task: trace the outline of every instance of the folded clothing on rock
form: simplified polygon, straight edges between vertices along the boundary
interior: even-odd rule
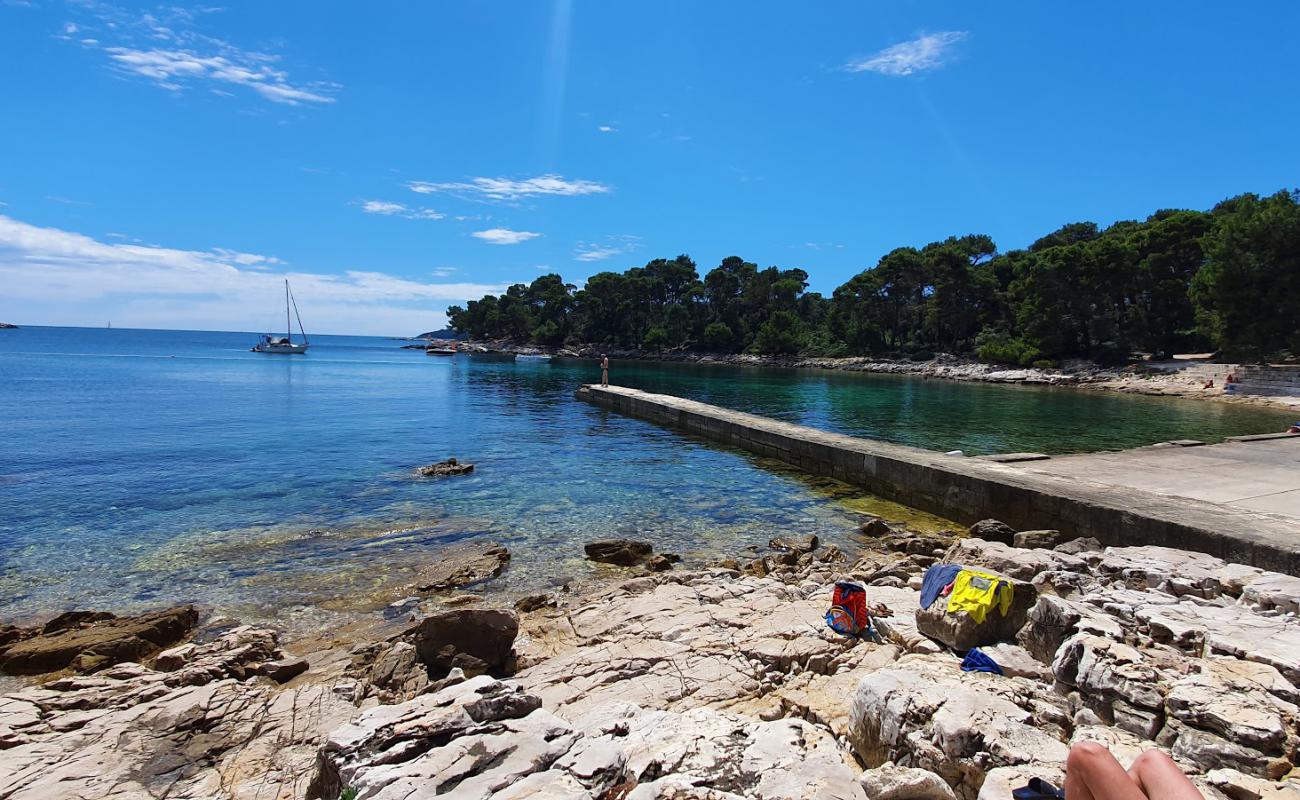
[[[939,597],[945,587],[952,583],[963,568],[960,564],[934,564],[929,567],[923,576],[920,601],[920,607],[925,610]]]

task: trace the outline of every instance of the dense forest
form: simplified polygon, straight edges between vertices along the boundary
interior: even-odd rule
[[[937,352],[974,355],[985,361],[1030,365],[1080,358],[1113,365],[1140,353],[1162,356],[1178,352],[1217,351],[1228,357],[1253,360],[1300,356],[1300,190],[1263,197],[1247,194],[1225,200],[1209,211],[1160,210],[1144,221],[1120,221],[1104,229],[1091,222],[1070,223],[1032,243],[1027,249],[1000,252],[989,235],[969,235],[894,250],[826,296],[807,291],[808,274],[799,268],[762,267],[732,255],[702,276],[689,256],[652,260],[643,267],[592,275],[580,290],[554,273],[447,310],[452,329],[475,338],[502,338],[547,345],[586,343],[631,349],[926,358]]]

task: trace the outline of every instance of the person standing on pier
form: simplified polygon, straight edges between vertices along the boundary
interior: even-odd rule
[[[602,354],[600,365],[602,375],[601,382],[602,387],[608,387],[609,365],[609,360],[607,354]]]

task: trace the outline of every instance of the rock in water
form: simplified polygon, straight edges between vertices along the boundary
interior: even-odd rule
[[[588,558],[594,561],[622,566],[634,566],[648,559],[654,550],[650,543],[626,539],[596,540],[585,545],[584,550]]]
[[[874,517],[860,524],[859,529],[862,534],[873,537],[879,537],[892,535],[895,531],[891,526],[882,519],[878,517]]]
[[[0,671],[12,674],[41,674],[71,667],[79,672],[94,672],[121,662],[140,661],[181,640],[192,630],[198,620],[198,610],[192,606],[181,606],[131,617],[117,617],[106,612],[70,612],[55,618],[39,628],[9,629],[10,642],[0,647]]]
[[[968,535],[973,538],[999,542],[1009,545],[1013,544],[1016,531],[1008,525],[996,519],[986,519],[973,524],[968,531]]]
[[[417,468],[419,474],[426,477],[435,477],[468,474],[474,470],[474,464],[460,464],[454,457],[449,459]]]
[[[490,672],[502,674],[508,671],[512,661],[513,644],[519,630],[518,617],[514,612],[495,609],[457,609],[432,615],[424,619],[408,632],[405,638],[415,646],[419,659],[432,670],[444,674],[454,667],[461,667],[468,672]]]
[[[498,543],[490,542],[464,542],[453,544],[437,552],[437,561],[421,567],[412,586],[419,592],[439,591],[467,586],[499,576],[510,562],[510,553],[506,547]]]
[[[769,541],[770,548],[802,554],[815,551],[819,544],[819,538],[814,534],[796,535],[778,537]]]
[[[674,562],[672,558],[665,554],[659,554],[651,557],[647,564],[647,568],[654,572],[660,572],[672,570]]]

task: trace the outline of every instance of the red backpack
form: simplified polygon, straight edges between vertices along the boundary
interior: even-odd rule
[[[867,607],[865,587],[860,584],[848,581],[837,581],[834,586],[831,608],[825,613],[826,622],[831,629],[842,635],[860,637],[872,637],[874,633]]]

